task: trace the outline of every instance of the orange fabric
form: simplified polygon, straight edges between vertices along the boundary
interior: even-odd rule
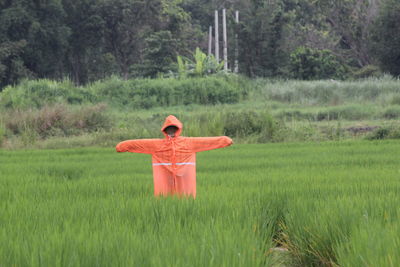
[[[116,152],[123,152],[146,153],[152,155],[154,187],[154,195],[171,195],[175,194],[182,195],[187,195],[196,197],[196,152],[198,152],[220,148],[231,145],[233,143],[231,138],[225,136],[215,137],[186,137],[180,136],[183,126],[181,122],[174,116],[170,115],[166,119],[161,129],[166,139],[149,139],[129,140],[121,142],[116,146]],[[174,126],[179,127],[174,137],[170,137],[163,130],[169,126]]]

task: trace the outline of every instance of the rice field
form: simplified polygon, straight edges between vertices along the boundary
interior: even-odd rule
[[[83,148],[77,149],[0,151],[0,266],[338,266],[400,266],[400,142],[393,140],[379,141],[349,141],[314,143],[293,143],[242,145],[197,154],[197,199],[154,198],[150,156],[142,154],[118,153],[112,148]]]

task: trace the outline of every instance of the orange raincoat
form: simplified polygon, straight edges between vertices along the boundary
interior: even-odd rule
[[[182,195],[190,195],[196,198],[196,152],[198,152],[220,148],[231,145],[233,143],[231,138],[225,136],[215,137],[186,137],[180,136],[183,125],[175,116],[170,115],[166,119],[161,129],[166,139],[150,139],[128,140],[119,143],[116,147],[116,152],[130,152],[151,154],[152,158],[154,187],[154,195],[171,195],[175,194]],[[176,126],[178,129],[173,138],[168,135],[163,131],[169,126]]]

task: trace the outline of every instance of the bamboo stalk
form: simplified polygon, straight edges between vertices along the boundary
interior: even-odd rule
[[[215,57],[217,62],[219,63],[219,37],[218,30],[219,32],[218,25],[218,12],[219,11],[215,10]]]
[[[236,29],[235,34],[235,59],[234,68],[234,72],[237,73],[239,72],[239,64],[238,60],[239,54],[238,39],[238,35],[237,30],[238,32],[239,18],[239,11],[237,10],[236,9],[235,14]]]
[[[212,26],[209,26],[209,30],[208,43],[208,55],[210,56],[212,53]]]
[[[224,71],[228,71],[228,57],[227,40],[227,35],[226,14],[226,10],[224,7],[223,12],[223,49],[224,67]]]

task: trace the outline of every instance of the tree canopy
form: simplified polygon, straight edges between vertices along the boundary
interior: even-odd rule
[[[305,79],[330,78],[345,78],[345,73],[351,73],[369,66],[374,66],[394,75],[400,75],[400,41],[398,33],[400,26],[400,2],[396,0],[371,0],[367,1],[353,0],[208,0],[66,0],[1,0],[0,5],[0,87],[18,82],[22,78],[44,78],[58,79],[69,78],[79,85],[115,74],[125,78],[134,77],[155,77],[178,69],[176,61],[178,55],[189,57],[198,48],[207,51],[208,27],[214,23],[214,10],[227,8],[229,67],[233,69],[235,43],[234,36],[238,34],[239,71],[246,76],[281,77],[292,77]],[[236,25],[234,18],[235,9],[240,11],[240,23]],[[334,71],[326,69],[334,65]]]

